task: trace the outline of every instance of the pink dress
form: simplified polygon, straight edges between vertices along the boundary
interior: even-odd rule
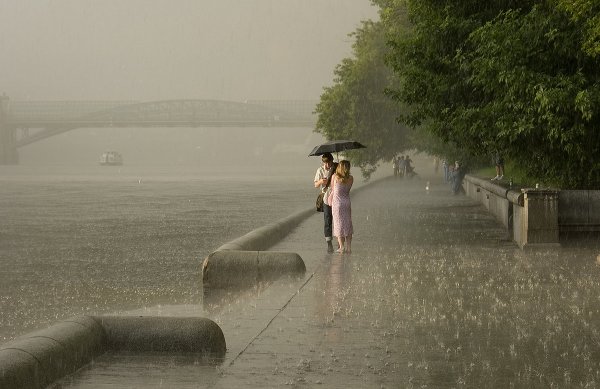
[[[353,234],[353,228],[351,216],[351,203],[349,193],[352,185],[348,183],[345,184],[338,181],[337,177],[334,176],[335,181],[335,185],[333,186],[332,201],[333,229],[333,235],[337,237],[345,237]]]

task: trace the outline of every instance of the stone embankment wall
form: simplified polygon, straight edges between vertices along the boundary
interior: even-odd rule
[[[488,211],[496,217],[507,230],[511,238],[521,247],[541,245],[556,245],[560,244],[561,237],[570,232],[600,232],[600,191],[584,191],[530,188],[512,188],[502,183],[493,182],[473,176],[467,175],[464,180],[463,184],[466,194],[484,205]]]
[[[561,190],[559,194],[559,225],[562,232],[600,232],[600,190]]]

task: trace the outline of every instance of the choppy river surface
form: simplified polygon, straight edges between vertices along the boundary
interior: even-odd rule
[[[49,326],[59,320],[82,314],[100,314],[166,304],[198,304],[202,299],[200,263],[208,254],[221,245],[254,229],[312,205],[315,191],[312,187],[313,170],[290,170],[214,169],[176,168],[154,169],[135,167],[53,167],[1,166],[0,174],[0,344],[28,331]]]

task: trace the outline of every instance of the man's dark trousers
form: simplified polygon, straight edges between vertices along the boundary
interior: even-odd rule
[[[324,222],[324,235],[326,239],[326,240],[330,240],[332,237],[332,227],[333,223],[332,210],[331,206],[327,205],[328,204],[323,204]]]

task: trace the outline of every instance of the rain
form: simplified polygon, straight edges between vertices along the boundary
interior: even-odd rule
[[[310,217],[272,250],[297,252],[308,262],[304,277],[261,283],[243,290],[226,290],[209,297],[202,286],[202,261],[218,247],[256,229],[313,206],[316,195],[311,181],[320,160],[307,154],[326,140],[310,126],[104,126],[73,129],[18,148],[18,164],[0,165],[0,346],[74,316],[101,315],[209,317],[223,328],[228,347],[224,360],[189,354],[106,353],[56,384],[63,387],[336,387],[597,387],[600,380],[600,348],[598,330],[600,286],[597,243],[522,251],[482,205],[465,196],[455,196],[432,167],[432,157],[409,150],[418,174],[410,179],[395,179],[386,163],[367,181],[357,178],[353,216],[357,229],[352,256],[327,255],[323,243],[321,214]],[[43,102],[49,106],[65,105],[65,115],[93,101],[137,103],[204,100],[242,103],[284,101],[318,102],[324,86],[331,85],[335,66],[351,53],[352,38],[347,36],[365,20],[379,17],[369,1],[350,0],[124,0],[92,1],[56,0],[0,0],[0,91],[11,104]],[[123,155],[123,164],[102,167],[98,158],[110,149]]]

